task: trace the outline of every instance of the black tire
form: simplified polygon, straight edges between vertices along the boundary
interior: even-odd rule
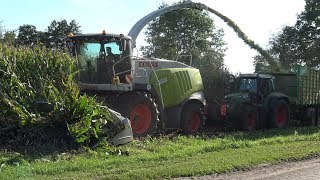
[[[310,109],[306,109],[304,112],[303,117],[301,120],[301,124],[304,126],[315,126],[317,125],[316,118],[316,112],[314,108],[308,108]]]
[[[219,108],[220,106],[218,102],[214,101],[215,102],[208,103],[208,107],[207,110],[208,114],[206,122],[207,127],[208,126],[212,126],[218,122],[219,120],[219,116],[220,108]]]
[[[157,129],[157,125],[159,121],[159,113],[158,108],[154,100],[149,94],[142,92],[134,92],[132,93],[123,95],[121,98],[121,104],[122,108],[119,110],[122,115],[126,117],[130,120],[132,128],[133,134],[136,137],[143,137],[149,135],[151,135],[155,133]]]
[[[192,135],[195,134],[203,128],[205,117],[204,119],[204,114],[202,105],[199,103],[192,102],[184,105],[182,112],[181,119],[181,128],[184,134],[188,135]]]
[[[272,99],[274,100],[271,100],[269,108],[269,119],[268,117],[269,123],[269,127],[274,128],[286,128],[290,119],[290,110],[288,105],[286,101],[277,99]]]
[[[239,120],[240,126],[239,126],[241,130],[251,131],[257,129],[258,121],[258,112],[256,107],[249,105],[243,105],[239,114]]]

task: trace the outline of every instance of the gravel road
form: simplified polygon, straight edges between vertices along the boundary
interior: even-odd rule
[[[320,157],[316,157],[314,158],[300,161],[292,162],[288,162],[282,163],[275,165],[262,165],[251,170],[245,171],[240,171],[223,174],[215,175],[210,175],[198,177],[179,178],[177,179],[186,180],[192,179],[203,180],[209,179],[218,180],[320,180]]]

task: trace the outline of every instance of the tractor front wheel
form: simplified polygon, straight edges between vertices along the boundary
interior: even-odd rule
[[[249,105],[244,105],[241,112],[240,113],[240,119],[241,129],[244,130],[251,131],[256,129],[257,127],[258,119],[258,115],[257,108]]]
[[[288,123],[290,118],[290,114],[289,107],[286,101],[277,99],[274,99],[270,104],[270,111],[269,116],[270,114],[270,126],[273,128],[284,128],[288,126]]]

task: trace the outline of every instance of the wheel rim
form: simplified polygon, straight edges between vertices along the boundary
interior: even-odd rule
[[[129,118],[131,123],[132,129],[134,133],[141,134],[145,133],[149,128],[151,123],[151,111],[148,106],[142,103],[135,105],[131,113]]]
[[[252,112],[248,114],[248,128],[250,129],[254,129],[256,126],[256,117],[254,113]]]
[[[193,111],[191,114],[191,116],[189,120],[190,131],[193,133],[197,131],[199,128],[201,120],[200,114],[197,112]]]
[[[287,111],[285,107],[281,106],[278,110],[277,112],[276,121],[278,125],[282,125],[286,122],[287,116]]]

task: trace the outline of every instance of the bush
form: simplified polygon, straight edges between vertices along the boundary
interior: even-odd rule
[[[32,48],[22,47],[16,48],[2,44],[0,44],[0,119],[0,139],[3,139],[7,133],[15,129],[19,129],[19,132],[25,132],[29,130],[40,129],[34,127],[65,127],[67,132],[75,139],[77,143],[87,145],[93,140],[101,136],[112,137],[115,133],[118,127],[114,127],[108,109],[102,106],[92,98],[85,95],[81,95],[75,81],[74,80],[77,74],[76,61],[67,54],[39,47]],[[109,129],[108,134],[102,134],[102,127]],[[40,105],[36,102],[49,102]],[[35,138],[30,140],[36,141]],[[45,137],[45,134],[40,135]]]

